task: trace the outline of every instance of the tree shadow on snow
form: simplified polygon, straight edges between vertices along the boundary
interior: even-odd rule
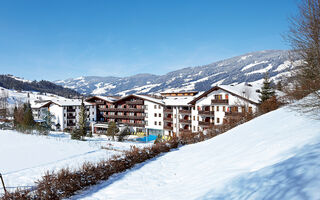
[[[271,199],[275,200],[294,199],[320,199],[320,143],[312,145],[307,145],[303,147],[292,157],[281,162],[268,167],[263,168],[257,171],[247,173],[230,181],[225,187],[218,191],[213,189],[199,199],[231,199],[236,200],[259,199]]]

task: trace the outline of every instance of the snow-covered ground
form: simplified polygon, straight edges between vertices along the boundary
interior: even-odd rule
[[[0,173],[2,173],[6,186],[10,188],[25,186],[33,186],[35,181],[41,177],[47,171],[57,170],[65,167],[76,168],[80,167],[85,162],[97,162],[103,159],[107,159],[112,155],[121,153],[121,151],[130,149],[130,147],[134,145],[140,147],[151,144],[127,142],[118,142],[108,141],[106,137],[100,136],[102,137],[87,138],[87,141],[81,141],[71,140],[69,134],[62,133],[52,133],[48,136],[29,135],[20,133],[13,131],[6,131],[0,130]],[[101,147],[107,147],[112,150],[101,149]],[[4,192],[0,184],[0,194]]]
[[[286,108],[282,108],[273,112],[264,115],[231,130],[224,134],[200,143],[185,146],[139,165],[132,169],[120,174],[115,175],[109,180],[91,188],[72,198],[75,199],[161,199],[241,199],[320,199],[320,122],[298,114]]]

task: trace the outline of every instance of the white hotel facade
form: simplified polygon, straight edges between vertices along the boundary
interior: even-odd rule
[[[246,85],[238,85],[236,86],[216,86],[203,93],[193,92],[182,92],[162,93],[158,96],[138,95],[133,94],[122,97],[114,97],[96,96],[86,99],[85,103],[87,114],[87,120],[91,123],[93,132],[100,133],[104,133],[108,127],[108,123],[112,121],[116,122],[119,127],[129,127],[132,132],[143,132],[149,134],[174,136],[178,136],[184,132],[195,132],[204,131],[209,128],[227,123],[226,117],[241,117],[244,112],[256,112],[259,101],[259,94],[256,88]],[[66,100],[54,101],[44,104],[55,117],[54,122],[61,131],[67,128],[71,129],[77,126],[79,120],[78,117],[80,109],[81,100]]]

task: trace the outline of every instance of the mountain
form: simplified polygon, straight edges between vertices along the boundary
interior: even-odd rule
[[[2,88],[24,91],[34,91],[42,93],[49,93],[54,94],[65,97],[70,97],[79,96],[80,94],[74,90],[67,88],[64,87],[48,81],[42,80],[38,82],[39,81],[31,81],[23,79],[10,75],[0,75],[0,87],[4,87]]]
[[[252,83],[261,83],[267,70],[272,80],[277,81],[284,75],[288,74],[289,70],[300,62],[298,56],[293,54],[289,54],[289,51],[281,50],[267,50],[249,53],[243,55],[201,66],[185,68],[168,73],[164,75],[142,74],[126,77],[111,77],[83,76],[79,78],[55,81],[54,82],[65,87],[73,89],[84,94],[121,95],[135,93],[156,93],[161,92],[195,90],[200,91],[204,91],[215,85],[225,84],[223,85],[236,84],[245,82]]]

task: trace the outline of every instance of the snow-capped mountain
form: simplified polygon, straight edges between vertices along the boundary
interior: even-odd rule
[[[153,93],[175,91],[189,91],[191,90],[204,91],[215,85],[225,84],[223,85],[236,84],[245,82],[250,83],[261,83],[267,71],[272,80],[277,81],[283,76],[288,74],[288,70],[300,63],[299,57],[284,50],[267,50],[265,51],[254,52],[224,60],[201,66],[185,68],[168,73],[164,75],[140,74],[128,77],[109,77],[85,76],[73,79],[61,80],[54,82],[65,87],[73,89],[83,94],[106,95],[121,95],[135,93]]]

